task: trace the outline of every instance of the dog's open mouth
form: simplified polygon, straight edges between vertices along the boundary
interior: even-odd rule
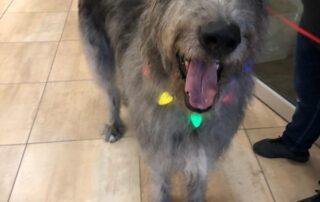
[[[177,56],[179,65],[179,70],[181,74],[186,80],[185,84],[186,104],[190,110],[200,112],[204,112],[208,110],[213,106],[218,90],[218,74],[220,67],[220,63],[218,59],[213,59],[209,62],[205,62],[197,59],[191,58],[186,58],[178,54]]]

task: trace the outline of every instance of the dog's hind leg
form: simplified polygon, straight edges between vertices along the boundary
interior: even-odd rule
[[[116,84],[116,73],[113,50],[112,50],[109,39],[105,32],[103,28],[103,22],[97,22],[97,19],[104,19],[97,17],[95,13],[87,9],[84,3],[79,11],[80,19],[80,27],[86,51],[92,68],[93,68],[100,85],[104,89],[106,93],[107,103],[107,107],[110,113],[109,115],[104,133],[106,141],[110,142],[114,142],[121,138],[124,132],[124,127],[120,118],[120,94],[118,88]]]

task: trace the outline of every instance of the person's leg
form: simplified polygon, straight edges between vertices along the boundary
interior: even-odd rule
[[[308,150],[320,135],[320,48],[301,35],[299,35],[297,41],[296,63],[295,68],[295,86],[298,96],[297,107],[291,123],[288,124],[281,138],[273,139],[265,139],[258,142],[253,146],[254,152],[262,156],[270,158],[285,158],[300,162],[306,162],[309,158],[309,154]]]
[[[288,124],[283,134],[282,139],[291,150],[296,151],[308,151],[320,135],[320,47],[313,43],[308,39],[300,35],[299,34],[297,42],[295,73],[295,87],[298,97],[297,107],[291,123]]]

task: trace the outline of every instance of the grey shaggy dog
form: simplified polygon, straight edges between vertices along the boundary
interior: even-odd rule
[[[152,181],[152,202],[170,201],[170,175],[177,171],[184,171],[187,181],[188,201],[200,202],[205,200],[207,171],[217,160],[228,146],[239,126],[253,89],[253,81],[250,74],[243,70],[246,63],[252,60],[259,46],[266,22],[266,12],[263,0],[79,0],[80,25],[84,43],[100,84],[105,89],[111,116],[105,131],[106,141],[115,142],[124,134],[124,128],[119,114],[121,100],[125,100],[130,113],[130,127],[135,131],[143,153],[151,169]],[[187,117],[193,112],[202,113],[204,121],[199,128],[194,128]],[[159,94],[167,90],[174,98],[174,102],[164,106],[158,105]],[[142,73],[150,71],[146,76]]]

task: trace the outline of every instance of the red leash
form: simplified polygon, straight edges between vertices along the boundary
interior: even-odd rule
[[[294,22],[277,13],[273,11],[271,7],[269,7],[267,8],[269,13],[274,16],[284,24],[287,25],[302,35],[319,44],[320,44],[320,38],[306,30]]]

